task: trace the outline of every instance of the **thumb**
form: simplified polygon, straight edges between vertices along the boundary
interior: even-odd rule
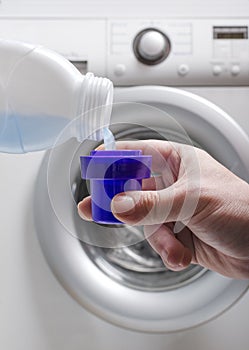
[[[173,185],[165,189],[158,191],[132,191],[116,195],[113,199],[111,205],[112,212],[116,218],[125,223],[132,225],[150,225],[174,221],[182,220],[184,215],[182,212],[185,196],[185,192]]]

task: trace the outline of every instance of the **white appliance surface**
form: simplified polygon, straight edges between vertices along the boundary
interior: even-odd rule
[[[211,0],[207,2],[201,2],[197,0],[173,0],[154,0],[153,2],[149,0],[104,0],[70,0],[72,1],[64,0],[7,0],[2,0],[0,4],[0,12],[4,17],[15,16],[47,16],[51,17],[56,16],[63,16],[67,17],[71,16],[78,17],[123,17],[125,16],[137,18],[147,15],[155,17],[170,16],[176,16],[184,17],[189,16],[210,17],[224,17],[245,16],[248,9],[248,0],[228,0],[221,0],[219,1]]]
[[[4,38],[27,41],[47,46],[62,54],[73,62],[84,72],[88,69],[96,74],[110,76],[117,86],[156,84],[177,86],[207,98],[225,110],[242,128],[249,135],[249,70],[248,39],[222,39],[218,41],[213,39],[213,27],[248,27],[249,23],[249,0],[230,1],[224,0],[204,3],[197,0],[113,1],[82,1],[2,0],[0,4],[0,36]],[[114,326],[84,310],[61,286],[51,271],[42,253],[36,234],[36,228],[34,222],[34,194],[38,172],[45,152],[38,152],[21,155],[0,154],[0,223],[1,231],[0,254],[0,274],[1,278],[0,301],[0,348],[11,350],[65,350],[69,349],[106,350],[123,349],[140,350],[190,350],[194,349],[213,350],[247,350],[249,342],[248,326],[249,322],[249,296],[248,292],[225,313],[207,323],[185,331],[169,334],[150,334],[131,331]],[[179,29],[181,25],[187,30],[182,49],[177,52],[177,45],[162,64],[152,68],[136,61],[131,43],[122,42],[122,32],[116,32],[125,27],[126,40],[132,40],[138,31],[151,26],[166,30],[167,22],[171,22],[171,28],[176,27],[175,36],[182,35]],[[166,71],[171,75],[163,79],[161,73]],[[170,41],[174,38],[169,32]],[[128,47],[127,53],[121,51]],[[191,64],[198,61],[198,65]]]

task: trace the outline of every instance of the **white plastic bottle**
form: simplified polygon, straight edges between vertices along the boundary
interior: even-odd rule
[[[98,140],[102,138],[101,131],[94,131],[109,124],[113,94],[113,85],[108,79],[95,77],[90,72],[84,76],[66,59],[52,51],[44,48],[18,42],[2,40],[0,44],[0,152],[21,153],[51,148],[61,131],[69,124],[67,137],[76,137],[80,142],[85,138],[92,138]],[[73,120],[78,121],[70,124]],[[97,109],[98,105],[103,107]]]

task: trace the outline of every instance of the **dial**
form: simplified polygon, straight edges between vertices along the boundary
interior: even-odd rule
[[[133,45],[134,52],[138,60],[143,63],[149,65],[154,65],[159,63],[166,59],[170,51],[170,42],[167,36],[162,32],[157,29],[153,28],[148,28],[138,33],[134,40]]]

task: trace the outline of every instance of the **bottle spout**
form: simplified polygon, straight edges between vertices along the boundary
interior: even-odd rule
[[[104,128],[109,126],[111,117],[112,110],[113,94],[113,84],[109,79],[100,77],[96,77],[91,73],[87,73],[83,80],[81,94],[82,98],[80,98],[79,115],[80,121],[79,126],[79,130],[77,131],[78,139],[81,143],[85,139],[89,139],[97,141],[100,141],[104,139]]]

